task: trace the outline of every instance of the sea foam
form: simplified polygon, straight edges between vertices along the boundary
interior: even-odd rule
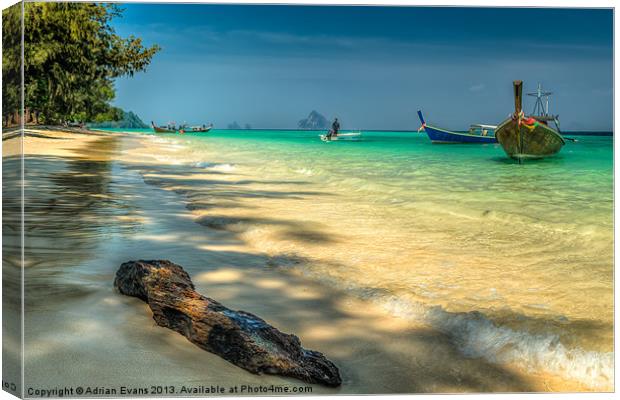
[[[558,335],[550,333],[534,333],[498,326],[481,312],[457,313],[449,312],[439,306],[427,307],[419,304],[415,305],[393,296],[372,299],[385,309],[398,316],[422,321],[450,336],[463,354],[469,357],[480,357],[494,363],[503,364],[515,364],[526,370],[547,372],[576,380],[591,387],[599,389],[608,389],[612,387],[614,359],[613,352],[604,353],[577,348],[569,349],[562,344]]]
[[[492,363],[515,365],[526,371],[535,372],[544,372],[560,376],[566,379],[571,379],[598,390],[613,390],[614,356],[613,352],[605,352],[587,351],[580,348],[568,348],[560,341],[560,337],[553,333],[533,333],[498,325],[482,313],[477,311],[469,312],[450,312],[439,306],[429,306],[419,302],[393,295],[389,291],[378,288],[360,288],[350,282],[344,286],[342,280],[319,275],[304,268],[302,274],[347,291],[355,296],[376,304],[392,315],[409,320],[426,324],[450,337],[453,342],[464,356],[474,358],[482,358]],[[281,265],[281,267],[300,267],[297,262],[292,265]]]
[[[206,169],[223,172],[230,172],[235,170],[236,169],[235,165],[228,163],[215,163],[207,162],[201,161],[203,162],[198,162],[193,165],[196,167]]]

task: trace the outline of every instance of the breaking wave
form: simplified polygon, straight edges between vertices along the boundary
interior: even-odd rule
[[[228,163],[216,163],[206,162],[202,161],[204,162],[198,162],[194,164],[194,166],[200,168],[214,170],[214,171],[227,172],[233,171],[236,169],[235,165]]]
[[[342,280],[321,276],[306,269],[300,270],[306,276],[346,291],[355,296],[374,303],[392,315],[412,321],[426,324],[450,337],[461,353],[467,357],[484,359],[495,364],[513,364],[526,371],[546,372],[574,380],[598,390],[613,390],[614,368],[614,352],[587,351],[580,348],[569,348],[564,345],[557,334],[549,332],[534,333],[515,329],[499,325],[479,311],[467,312],[450,312],[439,306],[429,306],[422,303],[390,294],[388,290],[377,288],[360,288],[348,282],[344,288]],[[294,259],[291,263],[278,263],[281,268],[300,267]]]

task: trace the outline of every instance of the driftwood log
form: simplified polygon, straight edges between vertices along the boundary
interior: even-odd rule
[[[153,317],[158,325],[171,329],[183,335],[198,347],[218,355],[230,362],[253,373],[259,374],[264,373],[293,377],[311,383],[317,383],[333,387],[341,385],[341,378],[337,367],[319,352],[305,349],[301,345],[299,338],[295,335],[283,333],[255,315],[242,311],[234,311],[214,300],[197,293],[189,276],[182,267],[166,260],[138,261],[123,262],[116,274],[114,285],[122,294],[139,298],[148,303],[153,313]]]

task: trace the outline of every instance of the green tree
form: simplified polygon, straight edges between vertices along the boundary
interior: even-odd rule
[[[3,49],[2,72],[3,82],[2,88],[3,120],[3,124],[8,125],[18,123],[18,113],[21,103],[21,40],[21,2],[3,10],[3,35],[2,39]]]
[[[144,47],[140,38],[133,37],[123,38],[117,35],[111,25],[113,19],[121,16],[122,10],[117,4],[85,3],[51,3],[25,3],[24,22],[24,72],[25,106],[39,122],[53,124],[71,120],[88,121],[108,120],[118,118],[122,113],[109,105],[114,96],[114,77],[131,76],[136,72],[146,70],[159,46]],[[12,53],[6,50],[3,54],[3,80],[19,78],[19,57],[16,63]],[[15,37],[14,10],[8,9],[3,12],[3,35]],[[13,108],[4,107],[3,114],[4,119],[15,112],[15,102],[11,97],[8,104]],[[15,45],[13,38],[9,45]]]

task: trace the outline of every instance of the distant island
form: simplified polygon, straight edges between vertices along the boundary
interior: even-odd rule
[[[252,129],[251,125],[246,123],[242,129],[241,125],[235,121],[232,123],[227,125],[227,129],[235,130],[239,130],[243,129],[248,130]]]
[[[137,129],[148,128],[149,126],[142,121],[139,116],[134,113],[130,111],[128,112],[120,109],[120,119],[113,121],[109,121],[88,123],[87,126],[90,128],[120,128]]]
[[[298,122],[298,129],[307,129],[312,130],[325,129],[329,127],[329,123],[327,119],[321,114],[313,109],[310,113],[307,118],[303,119]]]

